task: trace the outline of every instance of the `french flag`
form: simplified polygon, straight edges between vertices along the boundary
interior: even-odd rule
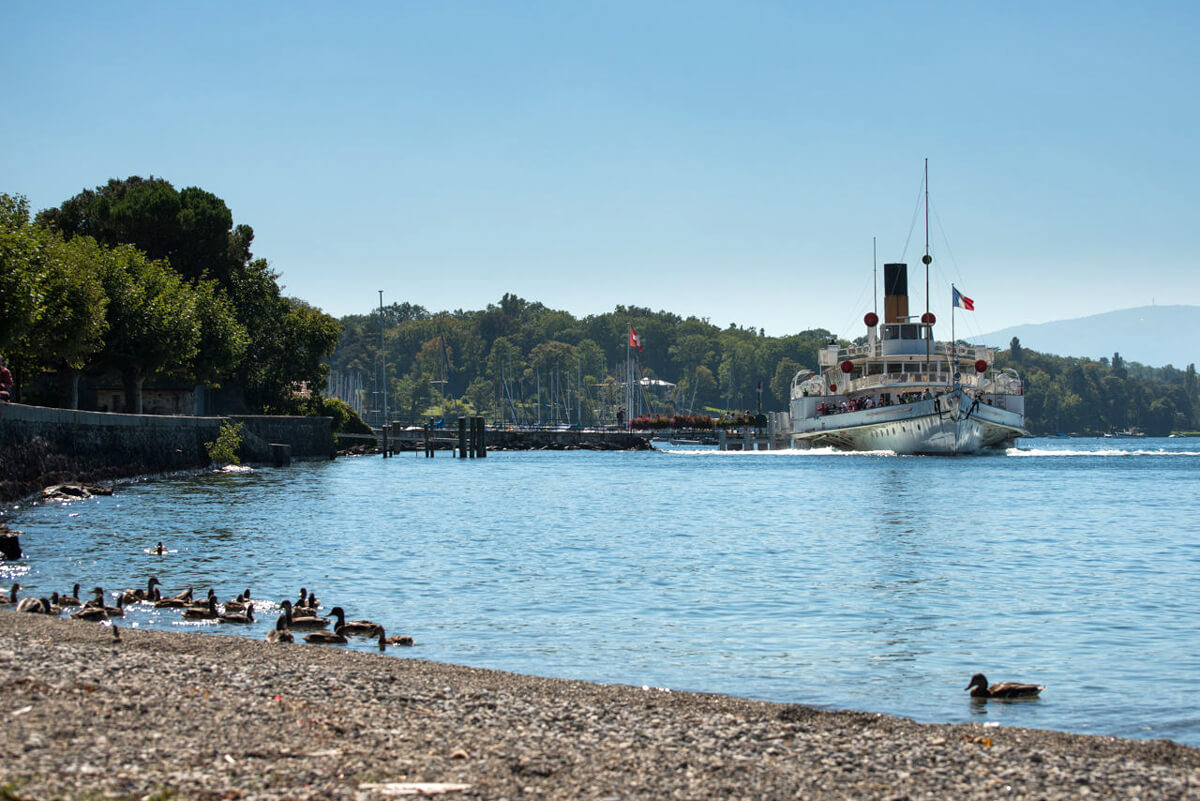
[[[962,294],[952,284],[952,302],[953,306],[963,308],[964,310],[973,311],[974,309],[974,303],[972,299]]]

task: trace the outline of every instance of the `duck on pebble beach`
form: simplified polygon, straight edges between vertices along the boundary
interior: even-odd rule
[[[1003,682],[994,684],[989,687],[985,674],[977,673],[972,678],[965,690],[970,690],[971,698],[984,699],[992,698],[999,699],[1028,698],[1037,697],[1046,686],[1041,685],[1013,682]]]

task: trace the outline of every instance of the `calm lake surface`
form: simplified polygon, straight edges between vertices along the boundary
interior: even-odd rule
[[[0,580],[21,582],[26,596],[103,585],[110,594],[158,576],[167,595],[192,586],[199,597],[212,585],[223,601],[250,587],[261,621],[249,629],[183,621],[171,610],[131,609],[122,625],[261,637],[273,625],[277,602],[311,587],[327,610],[334,605],[416,639],[416,646],[389,654],[534,674],[723,694],[902,715],[929,722],[975,721],[1140,738],[1167,738],[1200,747],[1200,713],[1191,684],[1200,673],[1200,439],[1024,439],[1006,454],[955,458],[809,452],[721,453],[709,448],[663,445],[656,453],[492,452],[483,460],[360,457],[234,474],[211,474],[122,485],[114,496],[64,505],[8,506],[3,520],[24,531],[25,560],[0,564]],[[981,670],[991,681],[1022,680],[1048,685],[1037,701],[973,704],[962,689]],[[160,539],[172,552],[159,558],[146,552]]]

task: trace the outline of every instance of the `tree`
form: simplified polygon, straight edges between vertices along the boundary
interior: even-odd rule
[[[791,384],[793,377],[802,366],[789,357],[784,357],[779,361],[774,375],[770,384],[771,391],[776,398],[783,399],[785,407],[790,401]]]
[[[142,252],[128,244],[107,251],[101,278],[108,301],[107,313],[108,333],[105,346],[99,357],[102,362],[120,372],[124,381],[126,411],[140,414],[142,410],[141,390],[146,377],[156,373],[183,369],[196,354],[200,338],[193,291],[165,262],[149,260]]]
[[[0,353],[8,353],[18,338],[28,330],[38,310],[37,292],[32,267],[38,258],[42,243],[30,221],[28,202],[24,197],[0,193]]]
[[[108,300],[103,288],[102,271],[107,255],[102,247],[91,237],[77,237],[69,242],[50,232],[45,232],[47,258],[42,276],[40,298],[42,309],[30,327],[24,357],[32,365],[57,369],[60,373],[61,403],[67,408],[78,409],[78,381],[80,372],[103,347],[109,324],[107,316]]]

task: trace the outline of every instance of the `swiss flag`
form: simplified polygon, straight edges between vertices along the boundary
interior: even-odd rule
[[[642,352],[643,348],[641,343],[641,339],[637,332],[633,328],[630,324],[629,331],[629,347],[636,348],[638,352]]]

